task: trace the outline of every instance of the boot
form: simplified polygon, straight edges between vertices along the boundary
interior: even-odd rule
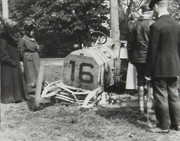
[[[139,86],[138,89],[138,99],[139,105],[139,109],[141,113],[144,113],[144,86]]]

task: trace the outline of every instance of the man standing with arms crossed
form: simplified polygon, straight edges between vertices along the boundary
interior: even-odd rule
[[[153,91],[155,103],[155,112],[158,123],[160,128],[151,129],[154,132],[168,132],[171,127],[176,130],[180,130],[180,101],[177,86],[177,77],[180,76],[180,51],[179,53],[180,47],[180,25],[169,15],[168,10],[168,0],[151,0],[149,7],[154,10],[154,12],[157,16],[157,21],[151,25],[150,30],[150,40],[147,57],[146,74],[147,78],[151,77],[152,81]]]

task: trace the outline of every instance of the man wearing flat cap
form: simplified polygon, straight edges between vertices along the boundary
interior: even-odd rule
[[[168,7],[168,0],[151,0],[149,7],[154,10],[154,12],[157,16],[157,21],[151,25],[150,30],[150,40],[147,57],[146,70],[146,74],[147,78],[151,78],[152,80],[153,91],[155,103],[155,112],[159,127],[153,130],[155,132],[168,132],[172,128],[177,131],[180,130],[180,100],[177,87],[177,77],[180,76],[180,52],[179,54],[180,46],[180,26],[169,14],[167,9]]]
[[[144,113],[144,87],[146,83],[145,78],[145,68],[146,58],[148,47],[149,42],[150,26],[150,25],[155,22],[152,20],[152,16],[153,12],[152,9],[151,11],[148,4],[144,4],[141,6],[142,14],[134,24],[133,28],[132,29],[132,45],[130,48],[130,61],[136,66],[137,72],[137,79],[138,91],[139,107],[139,111],[142,113]]]

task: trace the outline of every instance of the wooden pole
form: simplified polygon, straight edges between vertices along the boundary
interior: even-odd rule
[[[42,87],[43,79],[44,71],[45,63],[46,62],[42,61],[41,60],[40,65],[37,81],[35,94],[34,105],[33,109],[34,111],[38,110],[38,109],[40,105],[41,99],[42,101],[41,95]]]
[[[4,19],[8,19],[9,17],[8,3],[8,0],[2,0],[2,14]]]
[[[113,52],[119,57],[120,53],[120,36],[119,21],[119,12],[118,8],[119,8],[118,0],[110,0],[110,16],[111,26],[111,30],[110,35],[113,40],[114,40],[115,44],[114,48],[112,48]]]

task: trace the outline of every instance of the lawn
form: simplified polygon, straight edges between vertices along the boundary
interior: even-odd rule
[[[0,140],[3,141],[180,141],[180,132],[172,130],[167,134],[153,133],[149,131],[146,125],[146,118],[138,113],[137,102],[137,94],[121,94],[117,93],[113,93],[117,96],[117,102],[116,106],[111,105],[109,106],[97,106],[90,109],[82,109],[80,106],[73,104],[60,103],[59,101],[55,101],[48,105],[45,105],[43,109],[34,112],[29,109],[29,102],[23,102],[15,104],[1,104],[1,121]],[[47,64],[44,78],[48,81],[52,81],[57,80],[62,76],[62,60],[55,60],[57,61],[45,60]]]

